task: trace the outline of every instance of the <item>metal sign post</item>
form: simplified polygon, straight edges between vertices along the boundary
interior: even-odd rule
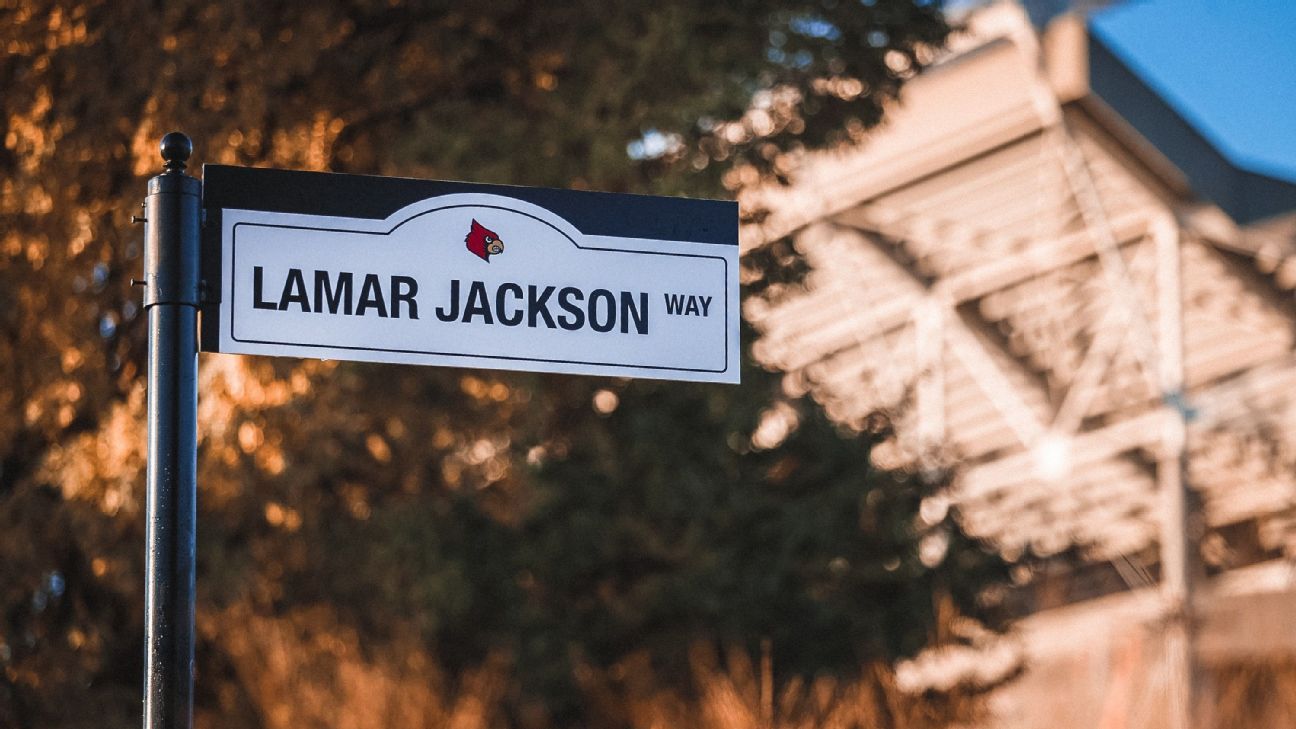
[[[146,667],[143,729],[188,729],[192,726],[194,640],[197,417],[197,315],[199,304],[199,237],[201,182],[183,172],[193,145],[184,134],[171,132],[160,142],[165,171],[149,181],[145,208],[144,305],[148,313],[147,438]]]
[[[185,135],[173,131],[161,140],[164,172],[149,181],[146,202],[145,305],[149,323],[145,729],[191,729],[193,702],[198,351],[348,360],[739,383],[740,363],[737,203],[731,202],[206,165],[202,182],[183,173],[193,145]]]

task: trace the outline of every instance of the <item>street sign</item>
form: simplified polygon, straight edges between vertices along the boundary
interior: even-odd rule
[[[737,204],[729,202],[206,165],[204,169],[203,351],[713,382],[738,383],[740,370]]]

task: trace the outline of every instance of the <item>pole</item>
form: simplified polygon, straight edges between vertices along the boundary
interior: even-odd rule
[[[1166,606],[1165,624],[1167,683],[1167,725],[1173,729],[1190,729],[1203,724],[1194,719],[1200,703],[1197,666],[1194,648],[1194,593],[1196,570],[1196,537],[1192,528],[1193,501],[1188,482],[1187,409],[1184,398],[1183,334],[1181,276],[1181,243],[1177,221],[1168,214],[1154,221],[1151,232],[1157,256],[1159,380],[1165,401],[1160,450],[1157,458],[1156,477],[1161,498],[1162,520],[1160,539],[1161,591]]]
[[[197,314],[199,302],[199,233],[201,182],[183,172],[193,147],[190,139],[175,131],[161,139],[164,172],[149,181],[145,206],[144,305],[148,313],[148,420],[146,596],[144,729],[190,729],[192,722],[194,631],[197,416]]]

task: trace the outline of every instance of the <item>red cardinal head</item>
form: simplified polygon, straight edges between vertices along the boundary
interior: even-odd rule
[[[484,227],[474,219],[471,224],[471,228],[465,239],[466,246],[468,250],[482,259],[489,262],[489,256],[503,252],[504,246],[498,235],[494,232]]]

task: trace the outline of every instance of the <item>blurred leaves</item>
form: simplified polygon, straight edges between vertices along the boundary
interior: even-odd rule
[[[140,271],[140,231],[128,222],[158,164],[157,140],[179,128],[196,139],[194,166],[212,162],[613,190],[724,195],[722,187],[780,172],[803,149],[856,140],[880,116],[880,103],[947,32],[936,6],[910,0],[706,3],[669,1],[627,10],[613,3],[226,2],[0,1],[0,387],[0,721],[0,726],[129,726],[139,721],[143,564],[144,314],[128,281]],[[774,376],[748,368],[742,388],[204,355],[200,383],[199,724],[290,726],[488,726],[622,725],[597,709],[590,677],[646,654],[662,691],[696,692],[691,645],[748,651],[768,639],[782,683],[802,673],[837,672],[875,685],[866,667],[917,649],[937,633],[933,591],[952,593],[966,610],[991,565],[977,546],[957,541],[935,569],[921,564],[915,515],[926,486],[868,471],[869,436],[837,433],[808,402],[786,402]],[[785,250],[755,265],[795,268]],[[772,407],[790,418],[781,425],[765,416]]]

